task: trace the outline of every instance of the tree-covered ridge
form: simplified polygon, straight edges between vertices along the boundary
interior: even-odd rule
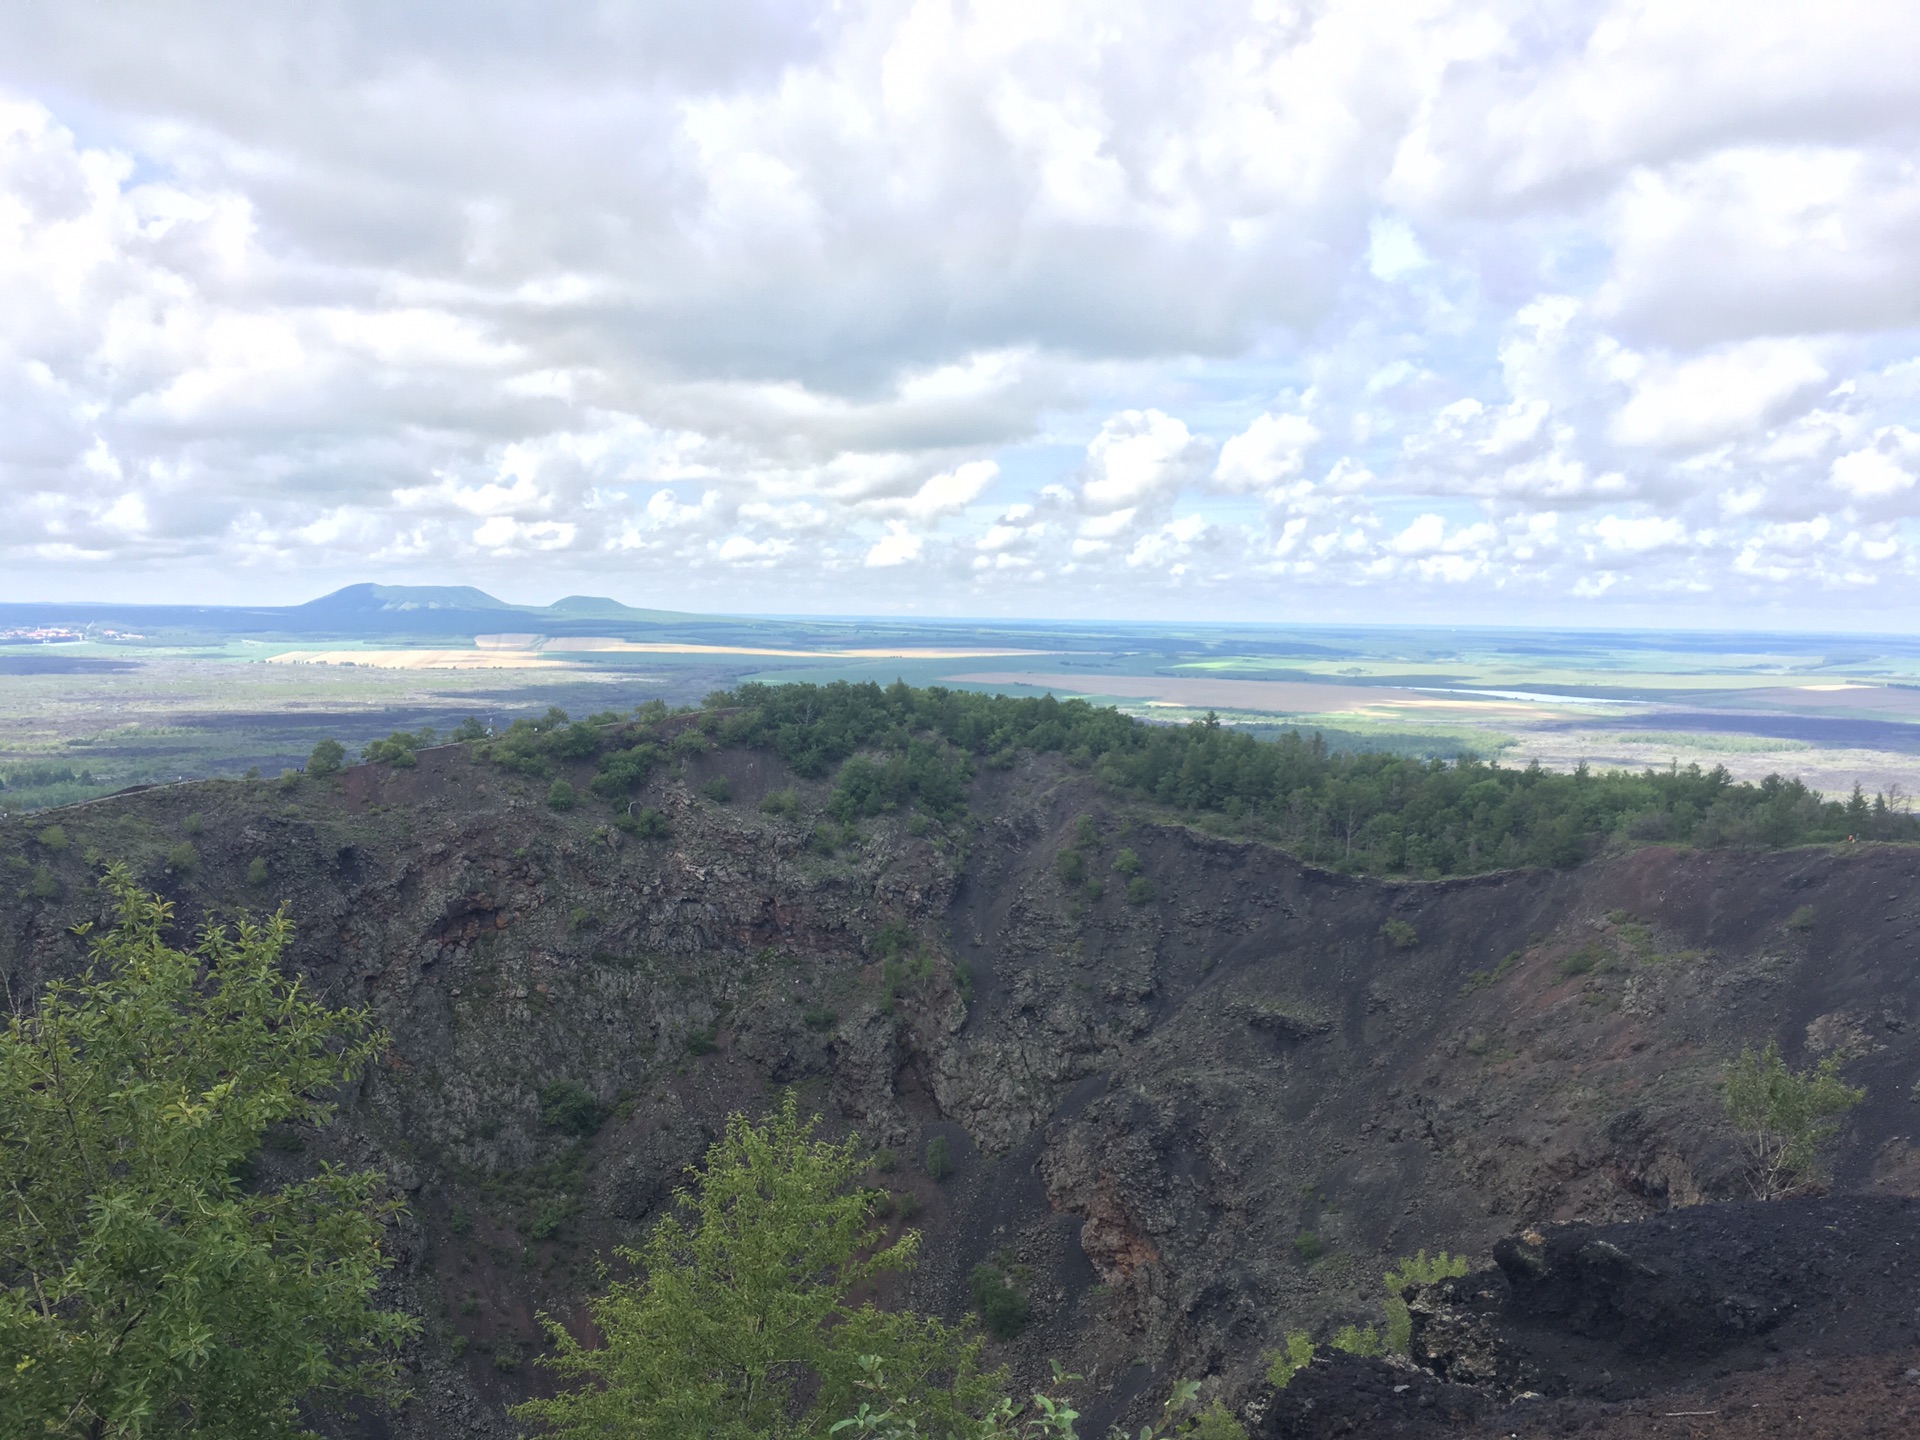
[[[628,722],[610,712],[573,723],[557,708],[487,740],[483,753],[509,769],[545,778],[560,764],[597,758],[591,792],[624,807],[654,769],[718,746],[773,750],[804,778],[836,777],[830,809],[842,823],[909,805],[949,822],[962,814],[977,767],[1006,767],[1023,751],[1062,755],[1114,792],[1197,818],[1211,817],[1321,864],[1355,873],[1438,877],[1526,865],[1571,866],[1611,841],[1773,847],[1849,840],[1920,841],[1920,818],[1881,795],[1828,800],[1795,779],[1772,775],[1758,783],[1735,781],[1724,767],[1566,773],[1500,766],[1466,755],[1452,761],[1333,749],[1318,735],[1292,731],[1269,741],[1208,719],[1179,726],[1156,725],[1083,701],[835,682],[742,686],[710,695],[701,714],[675,714],[653,701]]]
[[[748,685],[709,697],[722,743],[772,748],[803,774],[819,775],[843,761],[840,793],[869,814],[876,798],[950,806],[970,762],[1003,763],[1021,749],[1063,755],[1115,790],[1189,814],[1226,816],[1314,861],[1366,873],[1459,874],[1527,864],[1563,866],[1577,862],[1608,837],[1694,844],[1776,846],[1847,839],[1920,840],[1920,819],[1857,791],[1846,801],[1826,800],[1797,780],[1772,776],[1757,784],[1735,781],[1724,768],[1562,773],[1461,759],[1424,761],[1379,752],[1345,753],[1296,732],[1266,741],[1208,720],[1179,726],[1152,725],[1087,702],[841,682],[832,684]]]

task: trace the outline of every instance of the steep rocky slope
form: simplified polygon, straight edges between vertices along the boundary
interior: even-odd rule
[[[88,878],[100,857],[124,858],[178,903],[183,923],[286,901],[301,928],[292,961],[334,997],[371,1000],[394,1039],[386,1061],[331,1132],[268,1150],[268,1173],[331,1156],[384,1166],[410,1200],[395,1287],[428,1321],[408,1410],[370,1423],[404,1437],[512,1434],[500,1407],[539,1388],[537,1311],[576,1316],[597,1253],[646,1226],[731,1109],[761,1107],[780,1085],[887,1153],[875,1178],[928,1239],[912,1302],[957,1314],[976,1265],[992,1265],[1031,1301],[1032,1323],[1000,1349],[1031,1380],[1053,1356],[1090,1375],[1095,1419],[1118,1415],[1183,1374],[1241,1403],[1258,1394],[1262,1356],[1287,1330],[1377,1320],[1385,1265],[1422,1246],[1486,1257],[1515,1230],[1554,1221],[1618,1222],[1744,1191],[1739,1155],[1712,1088],[1730,1054],[1777,1035],[1793,1060],[1836,1052],[1868,1094],[1833,1150],[1839,1189],[1919,1194],[1920,850],[1869,846],[1775,852],[1636,850],[1575,868],[1403,885],[1347,878],[1117,802],[1064,762],[1025,757],[975,780],[963,822],[892,813],[849,833],[820,817],[827,791],[763,752],[717,751],[658,774],[635,801],[667,815],[666,836],[624,834],[598,801],[557,814],[536,785],[451,746],[422,752],[414,768],[357,767],[333,779],[173,786],[75,808],[0,831],[13,888],[0,922],[0,961],[16,1000],[82,959],[70,927],[96,906]],[[935,1179],[924,1160],[938,1140],[953,1170]],[[790,790],[798,808],[767,814],[761,800]]]

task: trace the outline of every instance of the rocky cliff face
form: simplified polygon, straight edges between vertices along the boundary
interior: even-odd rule
[[[387,1060],[330,1131],[263,1159],[270,1173],[330,1157],[383,1166],[411,1201],[394,1284],[426,1321],[411,1407],[383,1421],[396,1436],[510,1435],[501,1407],[542,1387],[536,1312],[574,1317],[598,1252],[645,1229],[732,1109],[762,1107],[781,1085],[885,1153],[875,1180],[893,1193],[896,1222],[926,1231],[925,1260],[902,1298],[951,1314],[967,1308],[970,1271],[990,1263],[1030,1298],[1031,1326],[1001,1348],[1028,1380],[1053,1356],[1094,1377],[1099,1421],[1183,1374],[1242,1399],[1284,1330],[1378,1320],[1382,1270],[1420,1246],[1487,1256],[1498,1239],[1551,1220],[1621,1221],[1745,1190],[1712,1084],[1738,1047],[1780,1036],[1792,1059],[1837,1052],[1869,1094],[1834,1152],[1842,1189],[1920,1192],[1913,1102],[1920,1076],[1920,852],[1874,847],[1770,853],[1638,850],[1567,872],[1518,872],[1420,885],[1353,880],[1114,802],[1066,764],[1025,759],[976,780],[968,820],[950,827],[903,813],[846,832],[821,816],[825,787],[796,779],[768,754],[731,751],[690,758],[635,801],[666,813],[670,834],[647,840],[620,831],[598,801],[556,814],[538,786],[445,746],[406,769],[361,766],[333,779],[169,787],[78,808],[0,832],[16,895],[0,918],[0,957],[16,1000],[83,958],[69,927],[92,911],[89,856],[130,859],[188,922],[287,901],[300,929],[291,962],[338,999],[371,1001],[394,1038]],[[760,801],[791,789],[798,809],[768,815]],[[928,1173],[939,1140],[952,1173]],[[34,838],[54,820],[66,848]]]

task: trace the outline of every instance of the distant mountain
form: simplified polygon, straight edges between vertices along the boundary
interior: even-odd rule
[[[0,629],[49,626],[110,627],[141,631],[233,635],[421,636],[450,637],[519,630],[564,635],[629,631],[636,627],[707,627],[728,622],[694,614],[633,608],[607,597],[569,596],[550,606],[511,605],[473,586],[415,586],[360,583],[342,588],[302,604],[290,606],[204,606],[69,602],[0,603]]]
[[[330,616],[353,616],[442,610],[457,611],[520,610],[472,586],[396,586],[361,583],[348,586],[298,606],[285,608],[304,614],[326,614]]]

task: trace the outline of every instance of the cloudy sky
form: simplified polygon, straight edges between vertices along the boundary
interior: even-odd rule
[[[300,600],[349,580],[476,583],[512,600],[607,592],[634,603],[723,610],[1143,618],[1914,626],[1920,589],[1920,10],[1882,0],[1532,0],[617,0],[558,6],[471,0],[19,4],[0,15],[0,598]]]

